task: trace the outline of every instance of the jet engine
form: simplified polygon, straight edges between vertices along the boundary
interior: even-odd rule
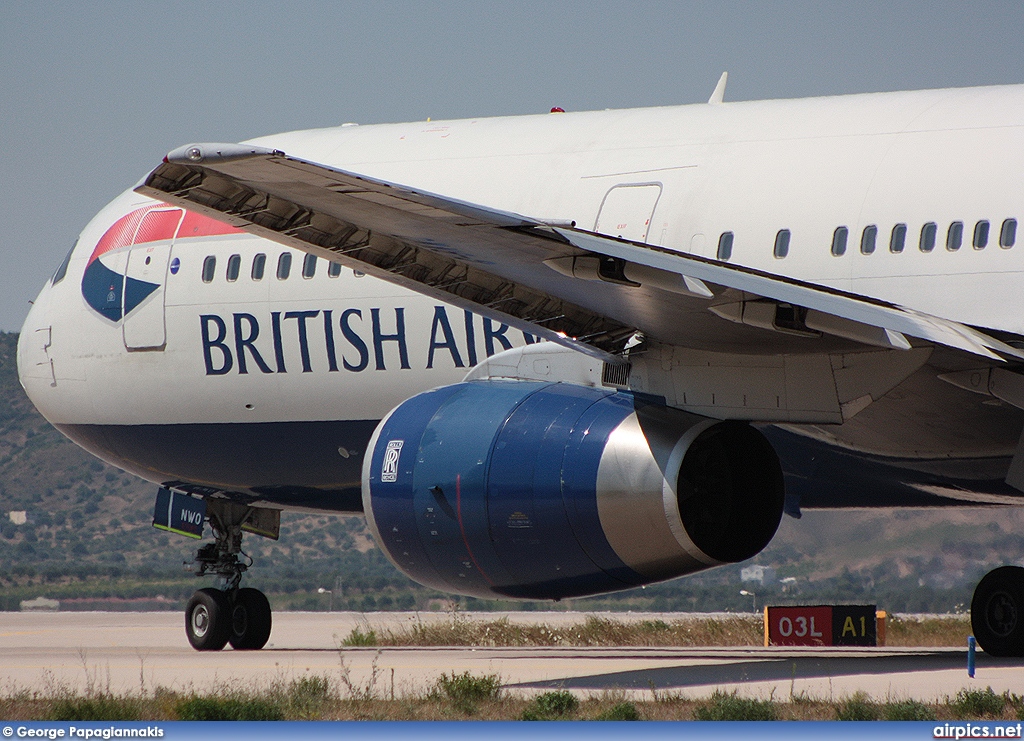
[[[746,423],[717,421],[679,411],[634,394],[564,383],[489,380],[467,382],[422,393],[398,405],[377,427],[364,460],[362,487],[364,510],[378,544],[398,568],[417,582],[444,591],[486,598],[557,599],[622,590],[750,558],[765,548],[777,530],[784,504],[783,474],[775,451],[761,433]]]

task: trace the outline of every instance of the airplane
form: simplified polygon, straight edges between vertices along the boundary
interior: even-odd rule
[[[707,104],[337,127],[277,134],[241,143],[197,143],[178,148],[92,220],[35,301],[22,328],[18,352],[20,382],[41,413],[70,439],[100,458],[158,485],[153,524],[195,538],[209,525],[215,539],[197,550],[194,570],[218,577],[217,586],[198,590],[185,608],[186,637],[196,650],[260,649],[269,639],[273,618],[265,595],[240,583],[251,562],[241,549],[243,531],[277,539],[282,511],[364,514],[377,544],[398,569],[418,582],[447,592],[491,598],[553,600],[622,590],[752,558],[770,542],[783,515],[814,508],[1018,505],[1024,502],[1024,319],[1018,222],[1024,215],[1024,85],[866,94],[791,100],[724,102],[725,75]],[[971,625],[979,643],[991,655],[1024,656],[1024,568],[1008,564],[986,574],[973,593]]]

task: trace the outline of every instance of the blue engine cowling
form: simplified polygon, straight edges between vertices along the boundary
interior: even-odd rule
[[[486,598],[556,599],[622,590],[753,557],[772,539],[780,521],[784,502],[783,477],[776,454],[762,434],[745,423],[715,421],[646,401],[627,393],[569,384],[487,380],[464,383],[422,393],[398,405],[377,427],[364,460],[362,484],[364,511],[378,544],[401,571],[420,583],[444,591]]]

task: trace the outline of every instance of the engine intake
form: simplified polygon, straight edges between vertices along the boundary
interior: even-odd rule
[[[656,404],[627,393],[567,384],[491,380],[457,384],[417,395],[397,406],[377,427],[365,458],[362,482],[364,510],[378,544],[401,571],[422,584],[446,591],[487,598],[556,599],[615,591],[689,574],[720,564],[749,559],[767,545],[777,529],[784,505],[783,477],[776,454],[762,434],[745,423],[715,421]]]

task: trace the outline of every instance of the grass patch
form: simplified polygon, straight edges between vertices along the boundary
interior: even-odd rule
[[[379,645],[376,630],[369,629],[364,633],[357,625],[341,643],[342,647],[375,647]]]
[[[694,719],[705,721],[760,721],[775,720],[779,717],[773,700],[759,700],[740,697],[735,693],[726,693],[716,690],[708,701],[699,704],[696,708],[694,714]]]
[[[879,718],[879,709],[877,704],[872,701],[863,693],[859,692],[840,702],[836,712],[836,719],[843,721],[873,721]]]
[[[436,680],[435,685],[431,692],[433,697],[439,697],[458,702],[479,702],[487,700],[496,700],[500,695],[501,689],[500,678],[496,675],[474,676],[467,671],[458,675],[453,672],[449,674],[444,674]]]
[[[637,707],[633,702],[619,702],[596,716],[594,720],[605,721],[637,721],[641,720],[641,716]]]
[[[1002,714],[1008,698],[1003,695],[997,695],[989,685],[985,690],[971,689],[965,688],[960,690],[955,697],[949,703],[950,707],[963,716],[973,718],[994,717]]]
[[[566,690],[546,692],[531,698],[504,692],[497,677],[450,673],[437,678],[428,692],[387,697],[384,693],[346,692],[344,682],[334,677],[309,675],[260,690],[218,689],[205,694],[162,689],[123,696],[100,693],[75,695],[64,689],[45,694],[14,691],[0,697],[0,719],[31,721],[46,720],[374,720],[449,720],[470,717],[481,720],[565,720],[590,719],[606,721],[649,720],[871,720],[962,720],[988,718],[1011,719],[1024,708],[1024,699],[1014,696],[969,689],[941,702],[924,703],[908,699],[878,702],[860,694],[833,701],[798,695],[785,701],[745,698],[734,692],[717,691],[707,699],[698,700],[661,692],[644,700],[627,700],[621,692],[583,699]]]
[[[923,703],[913,700],[907,699],[898,701],[890,701],[881,707],[881,719],[888,721],[927,721],[939,719],[934,709]]]
[[[579,701],[571,692],[561,690],[544,693],[535,697],[526,709],[524,709],[520,717],[525,721],[555,720],[564,719],[575,714],[579,707]]]
[[[49,709],[46,719],[57,721],[126,721],[142,719],[142,703],[140,697],[122,696],[103,693],[89,696],[74,696],[66,695],[55,699]]]
[[[174,707],[178,719],[186,721],[271,721],[284,720],[285,716],[282,707],[269,699],[260,697],[234,698],[221,698],[210,696],[191,696],[179,700]]]
[[[501,690],[500,678],[496,675],[474,676],[467,671],[460,674],[443,674],[435,682],[427,697],[431,699],[446,702],[455,710],[467,716],[477,715],[479,703],[496,701],[500,698]]]
[[[308,675],[292,681],[287,690],[286,697],[289,715],[305,718],[314,718],[334,697],[329,678],[324,675]]]
[[[421,622],[401,627],[367,626],[354,628],[340,644],[344,647],[438,646],[525,647],[543,646],[590,647],[666,647],[763,646],[763,619],[759,616],[743,614],[711,617],[691,616],[674,620],[648,619],[638,621],[589,616],[574,624],[554,626],[543,623],[514,623],[505,618],[485,620],[461,613],[453,613],[450,620]],[[907,647],[927,646],[940,647],[964,646],[971,630],[968,616],[952,615],[942,617],[915,619],[889,615],[887,623],[887,645]]]
[[[966,647],[966,637],[972,633],[969,615],[956,614],[938,617],[908,618],[897,615],[889,615],[886,624],[886,645],[904,647]]]
[[[667,622],[663,620],[623,621],[591,616],[578,623],[566,626],[551,626],[543,623],[533,624],[512,623],[506,618],[484,621],[456,615],[449,621],[421,623],[399,628],[354,629],[343,642],[343,646],[459,646],[468,645],[492,647],[565,646],[709,646],[758,645],[764,641],[761,617],[742,615],[726,618],[690,618]]]

